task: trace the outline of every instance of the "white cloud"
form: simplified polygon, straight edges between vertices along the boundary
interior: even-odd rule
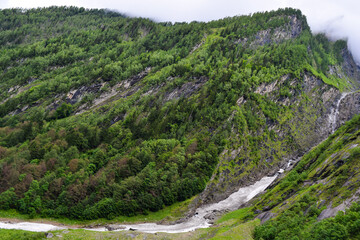
[[[307,16],[309,24],[313,32],[325,32],[334,39],[343,38],[347,38],[351,51],[356,58],[360,63],[360,33],[358,25],[360,22],[360,1],[356,0],[275,0],[271,1],[267,0],[206,0],[133,0],[54,0],[0,0],[0,8],[20,7],[25,8],[39,7],[55,5],[62,6],[80,6],[88,8],[106,8],[115,10],[133,16],[147,17],[159,21],[165,21],[180,22],[185,21],[189,22],[194,20],[201,21],[207,21],[235,15],[246,14],[259,11],[274,10],[281,7],[292,7],[301,9],[303,13]]]

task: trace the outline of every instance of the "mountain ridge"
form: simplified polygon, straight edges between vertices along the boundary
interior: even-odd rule
[[[360,71],[342,39],[331,43],[324,34],[312,35],[305,16],[298,10],[286,9],[224,19],[207,23],[155,23],[147,19],[131,18],[98,10],[53,7],[22,12],[18,10],[1,10],[0,41],[1,92],[0,101],[0,200],[3,209],[13,208],[25,214],[79,219],[114,218],[119,215],[145,214],[199,194],[190,206],[190,214],[201,205],[220,201],[244,186],[250,185],[267,175],[272,175],[292,161],[298,163],[303,155],[322,142],[337,128],[360,112],[359,90],[360,84]],[[342,92],[353,92],[342,98]],[[328,122],[333,114],[335,122]]]

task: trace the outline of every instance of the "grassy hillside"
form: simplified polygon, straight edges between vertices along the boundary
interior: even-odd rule
[[[356,79],[341,70],[347,50],[345,41],[330,42],[324,35],[312,35],[305,18],[299,10],[287,9],[230,18],[204,23],[156,23],[146,19],[125,17],[111,12],[70,7],[53,7],[41,9],[24,10],[14,9],[0,11],[0,102],[0,209],[14,209],[33,216],[81,219],[114,218],[121,215],[147,214],[202,192],[211,178],[210,192],[223,193],[249,178],[253,181],[270,172],[276,171],[287,155],[313,147],[320,139],[309,141],[302,139],[316,127],[315,122],[324,117],[326,104],[333,103],[336,94],[324,101],[311,95],[321,90],[335,93],[357,87]],[[276,85],[269,93],[262,88]],[[320,82],[315,88],[312,82]]]

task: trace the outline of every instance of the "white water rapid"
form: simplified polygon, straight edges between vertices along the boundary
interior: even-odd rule
[[[115,231],[130,230],[134,230],[142,232],[151,233],[161,232],[174,233],[188,232],[200,228],[208,228],[211,224],[206,216],[216,211],[222,211],[227,210],[232,211],[238,209],[243,204],[249,201],[259,193],[265,190],[276,178],[278,174],[271,177],[264,177],[259,181],[252,185],[241,188],[224,200],[213,204],[207,205],[197,209],[195,215],[185,221],[184,222],[172,225],[162,225],[154,223],[133,224],[127,225],[117,225],[120,229]],[[18,223],[0,222],[0,229],[19,229],[28,231],[41,232],[64,229],[63,227],[58,227],[54,225],[38,223],[34,223],[24,222]],[[105,227],[89,229],[86,230],[99,231],[108,231]]]
[[[275,179],[278,176],[276,175],[272,177],[264,177],[259,181],[254,184],[247,187],[241,188],[236,192],[232,194],[227,198],[217,203],[211,204],[197,209],[195,215],[182,223],[171,225],[161,225],[153,223],[149,223],[132,225],[120,225],[128,230],[131,228],[138,231],[150,233],[161,232],[174,233],[187,232],[192,231],[199,228],[206,228],[210,226],[209,220],[205,216],[212,213],[215,211],[222,211],[227,210],[232,211],[237,209],[243,204],[250,200],[254,197],[259,193],[265,190]]]
[[[0,222],[0,229],[13,229],[29,231],[36,232],[44,232],[58,230],[67,229],[63,227],[61,227],[55,226],[55,225],[39,223],[24,222],[14,223],[7,221],[9,222]]]
[[[331,129],[331,133],[334,133],[336,129],[336,123],[338,118],[339,112],[339,108],[341,101],[348,95],[352,93],[350,92],[346,93],[342,93],[340,98],[337,103],[335,108],[331,109],[331,111],[329,117],[329,126]]]

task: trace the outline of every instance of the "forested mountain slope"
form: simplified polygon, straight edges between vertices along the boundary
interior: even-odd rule
[[[313,36],[301,11],[289,9],[223,19],[206,23],[156,23],[147,19],[131,18],[111,12],[70,7],[53,7],[25,11],[18,9],[0,11],[0,102],[0,209],[12,208],[33,215],[87,219],[144,213],[157,210],[200,193],[194,205],[221,200],[241,186],[250,184],[266,175],[275,173],[291,159],[296,160],[327,137],[341,124],[360,112],[357,90],[359,86],[359,70],[347,49],[345,41],[330,42],[323,34]],[[351,104],[351,110],[344,110],[343,106]],[[341,92],[353,92],[344,98]]]

